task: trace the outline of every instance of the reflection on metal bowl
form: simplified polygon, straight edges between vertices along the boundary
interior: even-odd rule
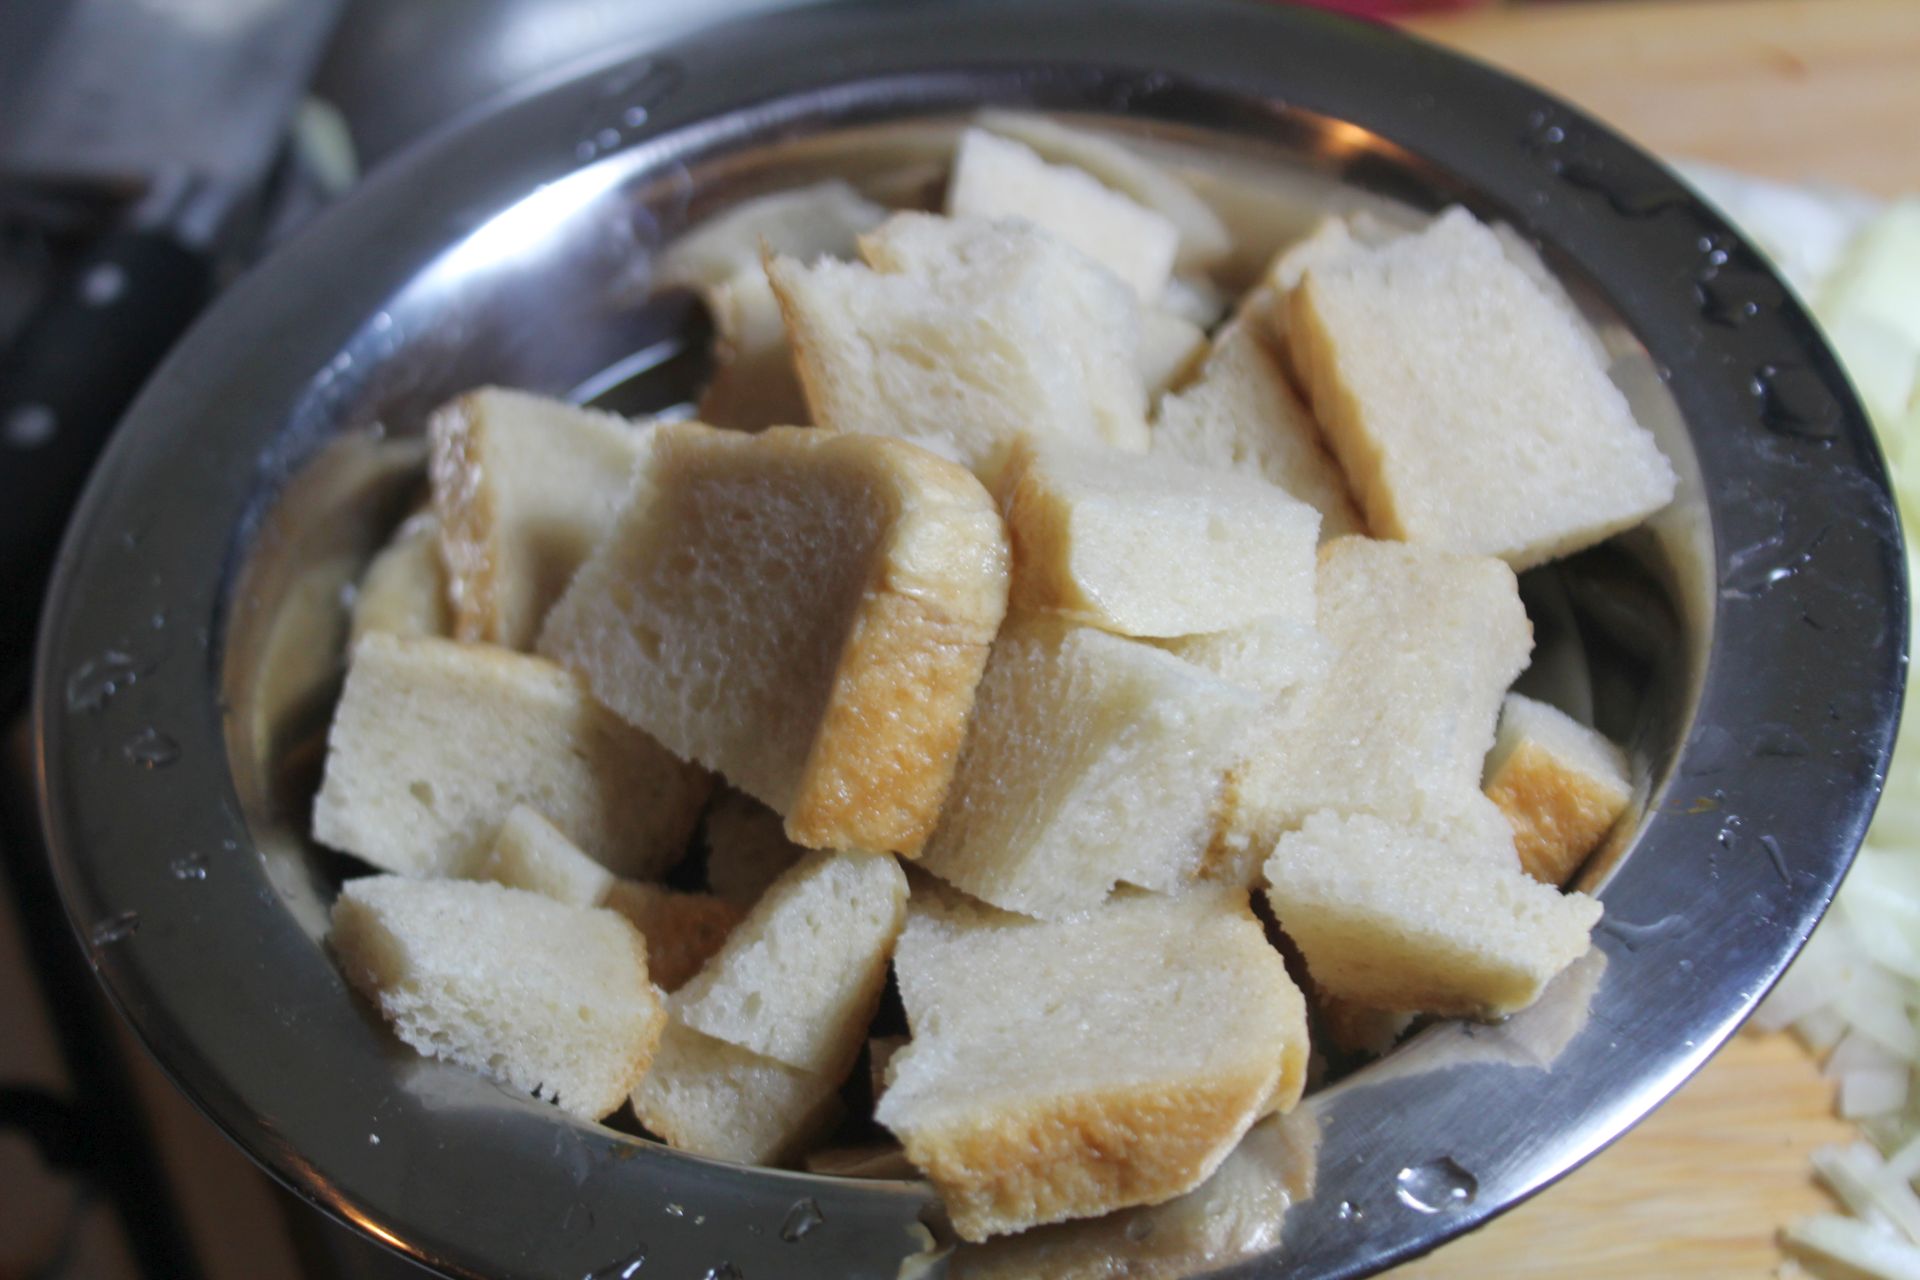
[[[676,234],[737,199],[830,173],[910,201],[963,118],[987,103],[1048,110],[1151,150],[1188,176],[1234,228],[1240,281],[1322,209],[1366,207],[1393,218],[1459,201],[1536,239],[1609,348],[1615,377],[1681,473],[1681,497],[1648,526],[1524,581],[1540,640],[1534,686],[1592,711],[1633,756],[1639,814],[1579,881],[1607,904],[1597,954],[1562,978],[1537,1008],[1496,1029],[1436,1025],[1256,1131],[1208,1185],[1175,1203],[956,1254],[957,1274],[1064,1273],[1119,1251],[1153,1274],[1359,1276],[1431,1247],[1525,1197],[1622,1132],[1696,1068],[1769,987],[1823,909],[1866,826],[1896,719],[1907,636],[1898,532],[1879,457],[1834,362],[1792,302],[1730,327],[1702,314],[1691,282],[1709,250],[1764,271],[1712,211],[1622,141],[1534,91],[1420,45],[1324,16],[1228,3],[972,0],[945,6],[861,6],[772,16],[545,87],[401,159],[232,292],[165,367],[120,433],[71,533],[42,644],[37,721],[46,817],[64,898],[78,927],[138,917],[94,947],[101,978],[169,1072],[229,1133],[301,1194],[447,1274],[505,1279],[651,1274],[886,1276],[937,1253],[938,1205],[923,1184],[735,1168],[583,1123],[401,1049],[337,976],[322,943],[328,901],[348,864],[305,840],[305,809],[341,664],[342,592],[418,492],[420,419],[449,393],[491,381],[643,411],[683,401],[700,377],[698,309],[650,288],[649,263]],[[138,677],[75,700],[67,687],[112,655]],[[132,764],[127,742],[163,733],[170,758]],[[204,876],[183,881],[166,868],[185,854],[206,854]],[[807,1203],[819,1220],[792,1240],[779,1226]],[[1805,751],[1767,752],[1786,732]]]

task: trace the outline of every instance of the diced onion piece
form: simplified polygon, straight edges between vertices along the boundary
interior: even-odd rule
[[[1783,1234],[1784,1243],[1798,1254],[1847,1266],[1875,1280],[1920,1280],[1920,1249],[1866,1223],[1832,1214],[1824,1214],[1806,1219],[1788,1228]]]
[[[1835,1047],[1848,1029],[1845,1018],[1835,1009],[1830,1007],[1817,1010],[1798,1019],[1792,1025],[1793,1032],[1806,1048],[1817,1057],[1822,1056]]]
[[[1859,1142],[1848,1145],[1821,1148],[1813,1153],[1812,1162],[1819,1177],[1854,1214],[1866,1221],[1883,1223],[1913,1244],[1920,1244],[1920,1196],[1916,1196],[1911,1186],[1891,1174],[1877,1151],[1870,1144]]]
[[[1829,1079],[1839,1079],[1855,1071],[1866,1069],[1890,1070],[1903,1069],[1908,1066],[1908,1060],[1890,1052],[1875,1039],[1864,1034],[1856,1028],[1845,1035],[1829,1056],[1822,1072]]]
[[[1848,1119],[1885,1114],[1899,1110],[1906,1105],[1909,1081],[1909,1069],[1901,1068],[1860,1068],[1845,1074],[1840,1081],[1839,1111],[1842,1118]]]

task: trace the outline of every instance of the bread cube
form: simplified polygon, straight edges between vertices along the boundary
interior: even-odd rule
[[[710,892],[744,910],[754,904],[768,887],[807,852],[787,838],[779,815],[753,799],[729,788],[717,794],[706,813],[702,829],[707,851],[707,881]]]
[[[1200,365],[1209,350],[1207,334],[1191,320],[1159,307],[1145,307],[1141,314],[1140,348],[1137,363],[1149,402],[1157,403],[1168,390],[1184,384]]]
[[[1199,466],[1257,477],[1275,485],[1321,512],[1322,539],[1360,532],[1363,526],[1347,493],[1346,482],[1322,440],[1319,428],[1288,382],[1276,355],[1250,324],[1234,322],[1216,338],[1196,380],[1160,401],[1152,431],[1151,453]]]
[[[1232,628],[1153,641],[1159,647],[1227,681],[1256,692],[1269,700],[1269,705],[1282,709],[1303,686],[1324,676],[1331,656],[1313,621],[1289,615],[1266,615]]]
[[[786,1164],[836,1123],[841,1110],[835,1079],[792,1067],[700,1033],[670,1019],[647,1074],[632,1092],[632,1106],[642,1124],[672,1147],[706,1157],[763,1165]]]
[[[917,851],[932,828],[958,752],[973,692],[1004,609],[1008,577],[1005,532],[988,493],[963,469],[901,441],[812,429],[773,428],[751,436],[690,423],[657,427],[649,464],[616,527],[550,616],[541,649],[586,677],[598,699],[684,757],[699,761],[784,815],[788,836],[807,847]]]
[[[645,946],[631,926],[612,912],[571,907],[545,897],[492,884],[376,876],[347,881],[333,907],[330,941],[351,983],[377,1005],[398,1036],[421,1053],[468,1067],[511,1088],[551,1101],[582,1119],[599,1119],[617,1109],[648,1067],[667,1020],[649,980]]]
[[[861,195],[844,181],[830,180],[803,187],[752,197],[711,217],[669,245],[658,260],[654,275],[660,283],[703,289],[726,284],[750,268],[758,269],[765,249],[809,261],[822,257],[849,258],[855,254],[857,237],[883,222],[889,211]]]
[[[1178,229],[1179,241],[1175,263],[1183,270],[1205,269],[1226,256],[1232,248],[1230,233],[1218,214],[1175,175],[1119,141],[1065,125],[1042,115],[992,109],[979,112],[975,121],[981,128],[1021,143],[1049,162],[1076,167],[1120,194],[1168,219]]]
[[[741,908],[712,895],[674,891],[655,884],[621,879],[608,887],[603,905],[626,918],[646,939],[650,970],[656,987],[670,993],[679,990],[719,951],[744,914]]]
[[[1478,787],[1504,692],[1527,662],[1532,636],[1511,568],[1495,559],[1349,537],[1322,546],[1317,584],[1318,630],[1330,656],[1324,677],[1304,684],[1283,718],[1269,720],[1228,782],[1225,839],[1243,849],[1265,850],[1312,812],[1327,809],[1441,828],[1465,823],[1478,835],[1500,825]]]
[[[1565,308],[1510,259],[1493,232],[1456,207],[1421,232],[1308,269],[1290,300],[1287,330],[1293,361],[1374,535],[1503,559],[1519,570],[1579,550],[1638,522],[1670,501],[1676,484],[1673,470],[1594,355],[1591,338]]]
[[[1047,164],[1027,145],[975,128],[965,129],[957,146],[946,197],[946,213],[954,218],[1022,219],[1055,236],[1108,269],[1134,289],[1143,302],[1158,298],[1171,275],[1179,234],[1172,221],[1102,184],[1084,170],[1068,165]]]
[[[1222,630],[1273,614],[1311,626],[1319,513],[1265,480],[1094,447],[1021,442],[999,479],[999,494],[1015,550],[1012,607],[1047,611],[1124,636],[1167,637]]]
[[[313,811],[313,837],[320,843],[355,855],[381,869],[416,876],[462,875],[487,848],[516,804],[532,805],[598,863],[617,874],[648,878],[679,860],[705,799],[711,780],[596,703],[579,680],[546,660],[493,647],[372,632],[355,648],[329,734],[324,778]]]
[[[1312,814],[1298,831],[1282,835],[1265,867],[1269,897],[1280,926],[1299,948],[1318,991],[1377,1009],[1497,1018],[1531,1005],[1549,980],[1585,952],[1601,911],[1600,903],[1579,893],[1565,895],[1482,851],[1369,815]]]
[[[875,1113],[939,1191],[958,1235],[967,1240],[1168,1199],[1193,1188],[1213,1172],[1277,1094],[1283,1109],[1299,1098],[1306,1061],[1305,1004],[1242,896],[1198,892],[1177,898],[1143,895],[1120,898],[1070,922],[1035,922],[940,895],[916,896],[896,965],[913,1039],[893,1057],[890,1084]]]
[[[898,865],[889,854],[811,853],[773,884],[730,935],[717,954],[671,998],[673,1016],[690,1028],[795,1068],[841,1081],[857,1057],[884,986],[888,963],[905,916],[908,885]]]
[[[438,522],[431,512],[419,512],[402,523],[385,547],[373,557],[358,583],[351,612],[350,646],[371,630],[406,635],[446,636],[453,628],[447,601],[446,580],[440,557]]]
[[[900,214],[860,240],[866,266],[826,261],[807,266],[789,257],[772,258],[766,270],[782,306],[813,422],[844,431],[907,438],[990,477],[1006,447],[1025,434],[1047,432],[1138,451],[1146,449],[1145,394],[1137,362],[1141,346],[1138,302],[1122,282],[1066,245],[1027,224]]]
[[[1182,890],[1200,873],[1226,768],[1237,758],[1260,706],[1258,696],[1149,645],[1040,617],[1014,615],[996,641],[941,823],[918,865],[985,902],[1043,918],[1065,918],[1097,907],[1119,883],[1163,891]]]
[[[772,425],[806,425],[811,422],[780,307],[762,266],[757,260],[726,281],[705,290],[709,313],[714,325],[714,373],[698,402],[699,419],[717,427],[756,431]]]
[[[612,414],[586,410],[519,392],[485,387],[456,398],[429,418],[430,475],[456,639],[530,649],[544,616],[593,546],[604,536],[629,489],[648,431]]]
[[[469,877],[541,894],[571,906],[592,907],[603,905],[617,878],[574,844],[535,809],[523,804],[515,806],[503,821],[492,844]]]
[[[1553,707],[1518,694],[1509,694],[1503,704],[1495,743],[1485,765],[1485,791],[1511,823],[1522,867],[1540,882],[1562,885],[1606,836],[1628,805],[1633,789],[1624,752],[1607,738]]]

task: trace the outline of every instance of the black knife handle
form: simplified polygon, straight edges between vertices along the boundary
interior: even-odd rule
[[[111,431],[158,362],[208,300],[212,286],[212,267],[205,253],[183,246],[164,229],[114,231],[85,255],[73,273],[33,315],[19,339],[0,356],[0,704],[16,696],[30,657],[37,616],[67,517]]]

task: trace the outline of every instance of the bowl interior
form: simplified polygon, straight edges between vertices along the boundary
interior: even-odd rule
[[[617,153],[502,210],[455,242],[371,313],[309,388],[262,466],[274,478],[239,537],[222,671],[234,783],[280,899],[319,949],[338,881],[365,868],[316,846],[305,835],[333,701],[339,691],[351,587],[371,554],[424,495],[422,421],[448,396],[483,382],[523,387],[633,413],[685,413],[705,374],[706,323],[695,299],[651,285],[653,258],[679,234],[742,199],[835,176],[896,208],[938,208],[945,161],[964,116],[942,113],[713,144],[664,164],[643,153]],[[1522,591],[1536,630],[1535,657],[1522,685],[1629,745],[1637,788],[1635,816],[1581,874],[1579,887],[1597,890],[1631,852],[1639,811],[1661,794],[1686,735],[1712,639],[1713,575],[1699,468],[1678,407],[1645,350],[1596,288],[1545,251],[1613,359],[1612,374],[1681,474],[1681,498],[1648,525],[1595,550],[1523,576]],[[1323,214],[1363,209],[1402,225],[1459,200],[1487,219],[1517,219],[1518,211],[1485,204],[1406,152],[1357,127],[1298,113],[1258,136],[1083,113],[1069,122],[1117,136],[1181,174],[1228,219],[1237,249],[1217,275],[1226,290],[1245,288],[1276,249],[1306,233]],[[1310,1143],[1299,1123],[1271,1126],[1249,1143],[1245,1182],[1300,1192],[1311,1183]],[[1581,1023],[1599,971],[1556,988],[1531,1022],[1550,1022],[1544,1038],[1564,1046]],[[1276,1213],[1254,1214],[1231,1249],[1210,1237],[1205,1251],[1216,1260],[1257,1247],[1277,1229]],[[417,1083],[455,1070],[418,1062],[396,1042],[395,1064]],[[1393,1056],[1351,1073],[1360,1082],[1399,1071]],[[1162,1248],[1181,1238],[1178,1220],[1161,1231]]]

